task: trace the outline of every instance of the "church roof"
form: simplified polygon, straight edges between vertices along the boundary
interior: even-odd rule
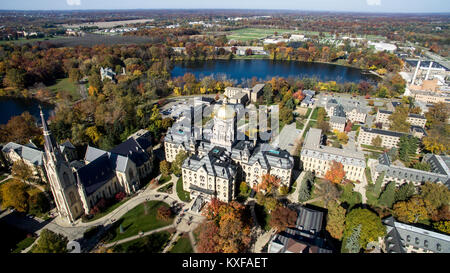
[[[2,150],[4,153],[8,153],[12,151],[12,150],[18,154],[21,158],[28,161],[34,165],[41,166],[43,165],[43,152],[37,149],[29,147],[25,145],[18,144],[13,142],[9,142],[4,146]]]
[[[82,184],[85,190],[87,195],[89,195],[93,193],[109,181],[115,174],[114,167],[109,157],[105,154],[77,170],[77,178],[78,182]]]
[[[147,162],[150,158],[146,151],[144,150],[134,138],[131,138],[120,144],[111,150],[110,153],[120,155],[124,157],[127,157],[137,165],[138,167],[142,165]]]

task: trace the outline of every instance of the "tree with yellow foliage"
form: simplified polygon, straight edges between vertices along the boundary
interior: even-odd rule
[[[98,132],[98,130],[96,126],[90,126],[92,127],[88,127],[85,131],[85,135],[87,136],[91,139],[92,143],[97,144],[101,137],[102,136],[100,132]]]
[[[5,208],[9,207],[13,207],[19,212],[28,212],[28,200],[29,196],[26,190],[26,186],[24,183],[17,180],[13,180],[12,182],[5,183],[1,188],[2,203],[2,207]]]

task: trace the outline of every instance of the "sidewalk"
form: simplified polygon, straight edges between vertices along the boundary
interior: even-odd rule
[[[126,242],[132,241],[136,239],[142,238],[144,237],[152,234],[155,233],[169,229],[174,228],[174,224],[170,225],[160,228],[149,231],[142,234],[140,234],[133,236],[107,244],[103,245],[103,247],[108,248],[113,247],[117,245],[122,244]]]

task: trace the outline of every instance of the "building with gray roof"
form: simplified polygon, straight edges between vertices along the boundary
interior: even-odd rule
[[[261,143],[256,139],[252,141],[238,137],[237,125],[238,109],[231,105],[225,97],[224,103],[214,113],[213,123],[207,138],[203,134],[197,135],[194,131],[202,132],[201,128],[196,129],[192,123],[186,125],[181,128],[179,124],[175,124],[168,132],[165,139],[165,151],[167,161],[174,160],[179,151],[185,151],[191,156],[182,163],[183,189],[189,192],[193,198],[201,195],[203,200],[207,201],[215,197],[224,202],[229,202],[235,198],[236,186],[236,180],[245,181],[252,188],[258,186],[263,175],[270,174],[280,178],[282,185],[289,186],[294,162],[292,156],[287,152],[265,143]]]
[[[333,253],[323,235],[323,230],[324,212],[301,206],[297,209],[298,215],[295,226],[279,233],[275,234],[269,242],[268,253]]]
[[[395,221],[395,220],[392,216],[383,220],[383,223],[386,227],[387,234],[384,239],[383,248],[385,253],[450,253],[450,236],[448,235],[428,230],[411,225]]]
[[[48,177],[51,190],[53,194],[59,215],[65,220],[72,223],[80,216],[95,213],[92,210],[101,199],[113,198],[116,193],[121,192],[132,194],[140,188],[140,180],[150,174],[153,155],[149,146],[150,141],[148,132],[140,132],[118,145],[110,151],[105,151],[89,146],[87,147],[84,162],[74,160],[70,162],[64,152],[75,147],[67,142],[61,145],[57,144],[48,128],[47,123],[41,110],[41,116],[45,142],[45,152],[43,156],[44,166]]]
[[[369,108],[365,106],[362,102],[358,100],[352,99],[336,98],[332,97],[326,101],[325,105],[325,109],[329,117],[338,116],[345,117],[353,123],[361,122],[359,123],[365,123],[367,115],[369,112]]]
[[[450,187],[450,172],[449,165],[450,157],[430,154],[425,155],[421,161],[430,164],[431,169],[430,171],[426,171],[395,165],[387,153],[383,153],[379,158],[378,161],[371,161],[370,166],[372,178],[374,182],[380,175],[384,175],[383,185],[389,182],[395,182],[397,186],[411,182],[418,186],[426,182],[444,183],[448,187]]]
[[[360,151],[349,149],[341,149],[324,145],[322,144],[323,140],[322,131],[321,129],[311,128],[307,133],[301,152],[300,157],[304,170],[313,172],[318,176],[323,177],[329,169],[332,162],[335,161],[342,164],[346,173],[345,177],[350,180],[357,181],[362,181],[366,164],[364,154]]]
[[[2,149],[5,158],[9,164],[13,164],[14,162],[22,160],[32,171],[35,179],[40,179],[47,182],[47,178],[45,172],[43,157],[44,153],[31,143],[23,145],[12,142],[8,142]]]

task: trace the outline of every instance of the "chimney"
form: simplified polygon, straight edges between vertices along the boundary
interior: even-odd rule
[[[411,84],[415,84],[413,83],[415,82],[418,71],[419,70],[421,61],[419,60],[417,64],[417,66],[412,80]]]
[[[428,80],[429,74],[430,74],[433,63],[432,61],[431,61],[426,75],[425,80]]]

